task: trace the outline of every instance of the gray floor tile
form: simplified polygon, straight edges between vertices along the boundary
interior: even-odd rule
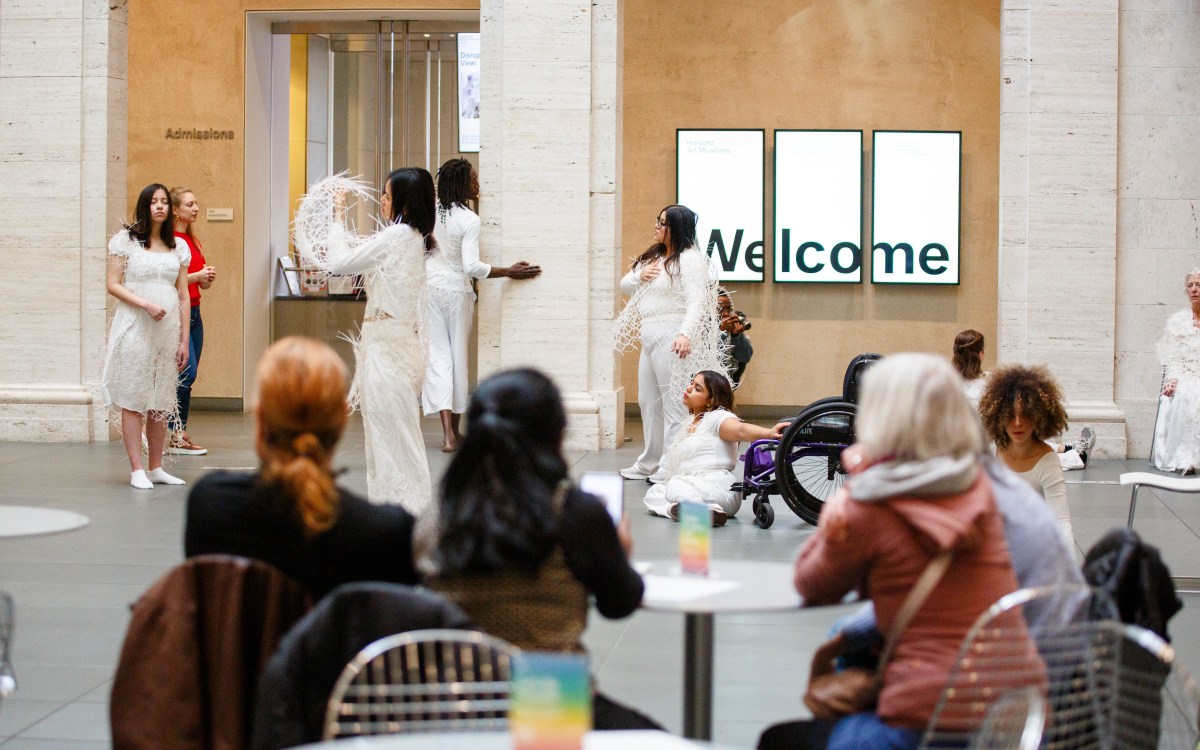
[[[81,741],[58,739],[43,739],[24,737],[17,737],[3,743],[4,750],[110,750],[112,744],[108,741]]]
[[[17,739],[38,739],[62,741],[108,742],[110,735],[108,721],[108,704],[76,702],[67,705],[20,733]]]

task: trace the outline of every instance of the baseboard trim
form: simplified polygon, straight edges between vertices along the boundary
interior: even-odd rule
[[[753,405],[739,406],[735,404],[735,411],[740,417],[749,421],[770,421],[790,418],[796,415],[803,409],[804,405],[799,406],[793,405]],[[625,408],[625,417],[633,419],[640,419],[640,409],[637,403],[626,403]]]
[[[240,413],[245,411],[244,406],[244,400],[240,398],[202,397],[193,397],[191,401],[191,409],[196,411],[217,412],[235,412]]]

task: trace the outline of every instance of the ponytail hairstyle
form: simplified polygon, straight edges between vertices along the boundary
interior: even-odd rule
[[[292,505],[306,536],[310,538],[332,527],[337,518],[339,497],[331,469],[332,454],[347,422],[347,370],[339,357],[326,343],[291,335],[278,341],[267,350],[257,369],[258,400],[255,410],[257,429],[256,448],[262,463],[260,482],[274,491],[281,502]]]
[[[956,335],[954,342],[952,364],[962,377],[964,381],[972,381],[982,376],[982,358],[985,342],[984,335],[973,329],[966,329]]]
[[[155,194],[161,190],[167,198],[169,207],[171,203],[171,194],[169,189],[161,183],[153,183],[142,188],[135,206],[135,222],[124,225],[131,237],[145,248],[149,248],[150,240],[150,233],[152,229],[151,203]],[[173,219],[169,209],[167,217],[160,228],[159,237],[169,249],[175,249],[175,239],[173,227]]]
[[[556,543],[558,524],[553,502],[558,486],[567,477],[567,467],[560,451],[566,420],[559,391],[546,375],[530,368],[498,372],[480,383],[468,407],[468,430],[440,485],[439,532],[435,560],[443,577],[509,570],[534,571],[548,558]]]
[[[435,193],[433,179],[429,172],[422,168],[409,168],[394,169],[386,178],[391,194],[391,216],[386,217],[390,223],[403,223],[417,230],[424,237],[425,255],[431,254],[436,245],[433,233],[436,217]]]
[[[661,210],[666,213],[667,243],[654,243],[634,261],[631,268],[641,264],[652,262],[657,258],[665,256],[664,269],[671,276],[677,275],[679,268],[679,255],[682,251],[697,245],[697,233],[698,215],[686,206],[678,205],[671,205]]]
[[[190,188],[184,187],[172,187],[169,192],[170,202],[172,209],[178,209],[182,204],[182,200],[185,195],[195,193]],[[184,232],[195,241],[200,242],[193,229],[195,222],[187,224]],[[173,227],[173,216],[171,220]]]
[[[464,158],[453,158],[444,163],[437,171],[437,199],[442,210],[448,211],[455,205],[466,207],[470,197],[472,164]]]

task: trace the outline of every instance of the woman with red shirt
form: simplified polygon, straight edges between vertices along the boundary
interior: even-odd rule
[[[215,278],[215,268],[207,264],[201,249],[200,243],[192,228],[199,214],[199,206],[192,191],[183,187],[171,188],[170,195],[174,218],[174,232],[176,239],[185,242],[191,251],[191,261],[189,265],[187,279],[191,305],[190,314],[189,358],[186,368],[181,372],[177,392],[179,408],[178,422],[171,424],[171,436],[166,452],[175,455],[205,455],[208,450],[193,443],[186,431],[192,386],[197,376],[199,360],[202,352],[204,335],[200,309],[201,289],[209,289]]]

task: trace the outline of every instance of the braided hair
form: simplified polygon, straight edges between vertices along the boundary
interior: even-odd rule
[[[466,207],[470,197],[472,165],[469,161],[463,158],[454,158],[445,162],[437,172],[437,197],[440,207],[444,210],[449,210],[455,205]]]

